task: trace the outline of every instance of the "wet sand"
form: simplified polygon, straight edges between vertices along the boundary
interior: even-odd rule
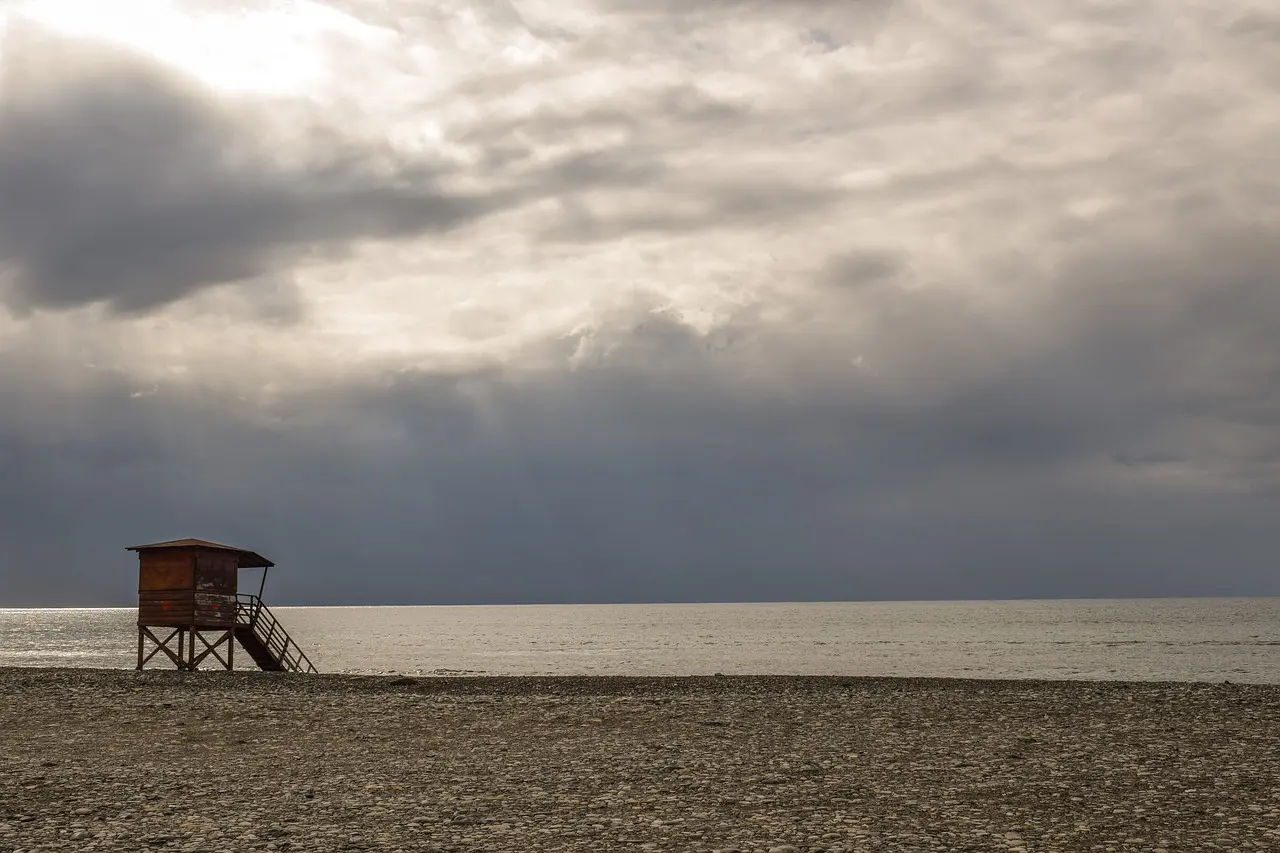
[[[1280,685],[995,681],[795,677],[627,678],[396,678],[0,668],[0,850],[347,851],[693,850],[906,851],[1280,850]]]

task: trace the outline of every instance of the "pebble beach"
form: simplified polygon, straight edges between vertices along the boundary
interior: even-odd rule
[[[437,678],[0,668],[0,851],[668,851],[1123,851],[1280,850],[1280,685],[867,679],[836,677],[558,678]]]

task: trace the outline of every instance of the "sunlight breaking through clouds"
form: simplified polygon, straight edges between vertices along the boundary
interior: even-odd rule
[[[143,472],[183,465],[195,482],[245,479],[263,496],[252,521],[220,485],[215,498],[170,498],[173,522],[222,519],[234,541],[253,524],[295,532],[323,516],[334,532],[371,529],[387,562],[428,547],[459,561],[477,547],[502,574],[501,547],[478,544],[496,527],[543,554],[563,548],[589,563],[630,551],[671,569],[657,587],[718,595],[737,565],[778,596],[785,562],[809,596],[853,596],[879,586],[884,565],[903,566],[900,594],[989,592],[1007,581],[1030,593],[1208,589],[1186,536],[1236,544],[1222,591],[1276,589],[1258,566],[1277,543],[1262,523],[1280,495],[1279,269],[1280,14],[1251,0],[1048,0],[1016,5],[873,2],[524,2],[139,0],[125,4],[31,0],[0,13],[0,409],[21,412],[0,424],[0,457],[10,464],[0,502],[76,507],[99,474],[126,492]],[[78,535],[81,548],[155,510],[141,498]],[[457,541],[424,545],[396,502],[416,507]],[[326,504],[311,481],[358,483],[366,503]],[[34,547],[18,527],[0,531],[0,558]],[[41,464],[55,454],[80,466],[51,479]],[[1036,541],[1058,554],[1029,567]]]
[[[134,0],[119,5],[88,0],[30,0],[20,7],[21,14],[67,35],[102,40],[141,51],[179,69],[220,90],[263,95],[302,95],[328,84],[338,72],[329,63],[330,42],[346,39],[374,49],[385,43],[388,34],[324,4],[307,0],[283,0],[254,4],[183,2],[179,0]]]

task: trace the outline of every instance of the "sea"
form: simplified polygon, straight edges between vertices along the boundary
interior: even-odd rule
[[[1280,598],[1186,598],[1180,599],[898,602],[331,607],[272,607],[278,618],[321,672],[438,675],[648,675],[781,674],[1022,679],[1066,679],[1280,683]],[[0,666],[132,668],[136,660],[135,610],[113,609],[0,609]],[[252,667],[247,654],[239,654],[236,668]]]

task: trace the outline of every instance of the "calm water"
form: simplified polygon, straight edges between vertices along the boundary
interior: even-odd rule
[[[1280,683],[1280,598],[1067,601],[636,605],[273,608],[321,671],[429,673],[554,674],[810,674],[1162,680],[1224,680]],[[137,652],[131,609],[0,610],[0,665],[131,667]]]

